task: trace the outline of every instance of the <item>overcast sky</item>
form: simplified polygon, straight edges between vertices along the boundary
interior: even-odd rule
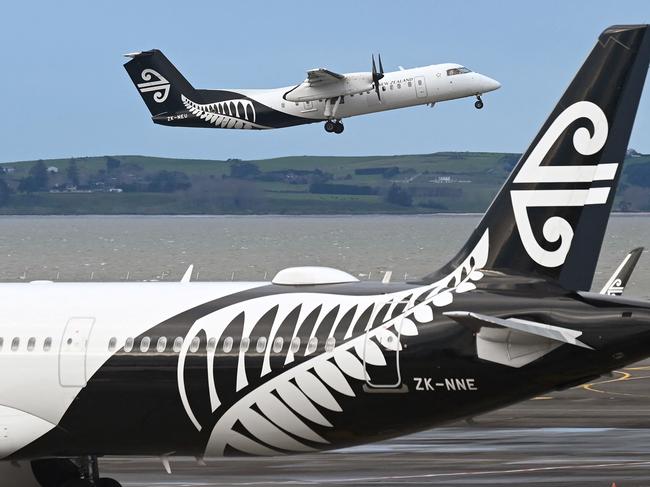
[[[650,0],[602,1],[410,1],[235,1],[47,1],[20,0],[3,3],[0,30],[2,113],[0,120],[0,161],[111,154],[128,154],[221,159],[233,157],[251,159],[290,155],[353,155],[427,153],[439,151],[498,151],[523,152],[604,28],[615,23],[650,23]],[[348,119],[343,135],[326,134],[320,124],[262,132],[174,128],[153,125],[147,109],[123,69],[123,52],[161,48],[196,88],[260,88],[292,85],[303,81],[307,68],[326,67],[339,72],[369,70],[371,52],[381,52],[386,70],[455,61],[501,81],[503,88],[484,97],[485,109],[475,110],[472,98],[440,103],[433,108],[419,107]],[[647,81],[630,146],[642,152],[650,152],[650,87]]]

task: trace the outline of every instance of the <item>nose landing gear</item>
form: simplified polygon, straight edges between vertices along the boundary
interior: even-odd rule
[[[344,126],[341,121],[337,120],[336,121],[332,120],[328,120],[325,124],[324,127],[326,132],[331,133],[341,134],[344,130]]]
[[[474,105],[476,109],[482,109],[484,105],[480,95],[476,95],[477,100]]]

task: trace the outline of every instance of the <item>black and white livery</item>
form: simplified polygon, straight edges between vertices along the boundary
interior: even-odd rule
[[[628,253],[616,270],[601,290],[601,294],[614,295],[618,296],[622,295],[634,269],[636,266],[644,250],[644,247],[637,247]]]
[[[154,123],[174,126],[243,129],[273,129],[324,121],[326,132],[343,133],[342,119],[365,114],[426,104],[432,106],[437,102],[466,97],[476,97],[475,107],[479,109],[483,107],[482,94],[498,89],[500,85],[497,81],[457,64],[440,64],[385,73],[380,57],[378,70],[373,56],[371,72],[339,74],[323,68],[309,70],[305,81],[298,85],[273,89],[196,90],[158,49],[125,55],[133,59],[125,64],[125,68],[149,109]]]
[[[589,292],[650,58],[650,28],[643,25],[609,27],[602,36],[464,247],[444,268],[413,283],[360,282],[345,272],[327,268],[293,268],[282,271],[270,282],[188,282],[187,276],[179,283],[28,283],[0,284],[0,457],[0,476],[7,485],[59,487],[118,486],[114,480],[100,478],[96,458],[106,455],[161,457],[167,467],[172,456],[194,456],[203,461],[230,455],[280,455],[331,449],[379,440],[470,417],[551,391],[574,386],[650,355],[650,302]],[[159,81],[152,78],[146,87],[169,98],[175,90],[155,90]]]

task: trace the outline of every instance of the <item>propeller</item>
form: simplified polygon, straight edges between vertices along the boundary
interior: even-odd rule
[[[379,55],[378,53],[379,71],[377,69],[375,62],[374,53],[372,56],[372,78],[374,86],[378,98],[381,102],[381,98],[379,86],[379,82],[384,76],[384,72],[380,53]]]

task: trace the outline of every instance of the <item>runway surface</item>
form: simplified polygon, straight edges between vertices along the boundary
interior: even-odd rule
[[[253,486],[298,485],[400,485],[499,486],[503,485],[611,487],[614,481],[618,487],[650,487],[650,360],[614,372],[611,376],[568,390],[545,395],[530,401],[446,427],[378,443],[337,451],[289,457],[216,460],[200,467],[194,459],[181,458],[172,460],[172,475],[166,474],[160,461],[111,458],[102,460],[102,472],[120,480],[124,486],[219,486],[230,485]]]

